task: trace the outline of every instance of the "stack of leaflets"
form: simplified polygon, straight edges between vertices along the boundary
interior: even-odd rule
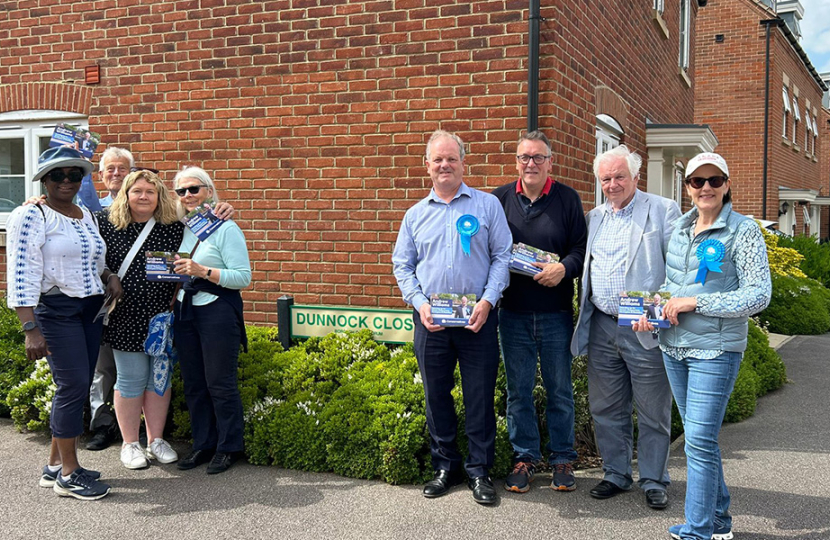
[[[549,252],[521,243],[518,243],[513,245],[513,250],[509,262],[509,268],[511,272],[529,276],[533,276],[542,271],[542,269],[533,265],[533,263],[554,263],[559,262],[560,258],[557,254]]]
[[[219,218],[214,214],[213,209],[215,205],[213,199],[208,199],[199,206],[188,213],[182,220],[197,237],[199,241],[203,241],[219,228],[225,221]]]
[[[56,126],[49,143],[49,147],[60,147],[65,146],[73,148],[81,152],[88,159],[92,157],[95,150],[100,141],[100,135],[75,125],[63,123],[61,123]]]
[[[477,298],[475,294],[463,294],[441,293],[432,295],[430,301],[433,323],[445,327],[462,327],[469,325],[469,319]]]
[[[175,282],[187,282],[192,278],[188,275],[175,274],[174,270],[174,265],[175,261],[183,258],[190,258],[190,253],[182,252],[150,251],[146,251],[146,278],[150,281]]]
[[[658,328],[670,328],[670,323],[665,317],[664,311],[665,306],[672,294],[667,291],[628,291],[620,295],[619,304],[619,312],[618,325],[631,327],[633,321],[639,320],[641,316],[645,314],[649,322],[654,326]]]

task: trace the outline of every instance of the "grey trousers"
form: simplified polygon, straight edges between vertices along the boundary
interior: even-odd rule
[[[95,430],[104,427],[114,427],[116,423],[115,415],[110,405],[113,398],[113,389],[116,379],[116,369],[112,349],[108,344],[101,344],[92,383],[90,389],[90,405],[91,413],[90,430]]]
[[[604,479],[626,490],[632,486],[633,423],[632,412],[636,404],[638,425],[638,452],[639,486],[643,489],[665,489],[670,482],[667,468],[670,440],[672,395],[659,348],[645,350],[632,329],[618,326],[616,320],[596,309],[591,321],[588,365],[589,401],[597,442],[603,462]]]

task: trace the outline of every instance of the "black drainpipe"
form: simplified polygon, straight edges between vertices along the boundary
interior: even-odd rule
[[[767,220],[767,203],[768,181],[769,124],[770,88],[770,50],[771,28],[773,26],[777,27],[783,24],[783,20],[779,18],[762,20],[759,23],[766,26],[765,76],[765,92],[764,115],[764,139],[763,162],[762,185],[762,215],[764,220]]]
[[[528,97],[527,128],[528,132],[533,131],[538,129],[539,75],[539,59],[540,21],[543,20],[540,14],[540,0],[530,0],[529,16],[528,85]]]

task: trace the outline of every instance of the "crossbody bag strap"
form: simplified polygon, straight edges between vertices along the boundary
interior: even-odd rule
[[[154,227],[156,222],[153,216],[146,223],[142,231],[127,254],[121,265],[117,274],[120,280],[123,280],[124,276],[136,255],[141,248]]]

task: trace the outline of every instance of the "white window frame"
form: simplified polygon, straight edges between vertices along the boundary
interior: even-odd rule
[[[611,117],[604,114],[597,115],[596,138],[596,155],[599,155],[615,147],[620,146],[623,133],[622,127]],[[595,179],[595,206],[599,206],[605,203],[605,196],[602,191],[599,179]]]
[[[813,121],[812,119],[813,126],[812,149],[812,153],[814,157],[816,153],[818,131],[818,127],[817,116],[813,116]]]
[[[789,119],[788,117],[791,112],[790,100],[787,86],[783,86],[783,121],[782,138],[787,139],[788,137],[787,133],[788,129]]]
[[[73,124],[81,127],[88,128],[88,121],[86,116],[68,112],[59,111],[27,110],[0,114],[0,139],[22,139],[24,146],[24,192],[26,198],[42,194],[41,183],[30,182],[37,169],[37,163],[40,152],[40,144],[42,139],[50,139],[56,124],[60,122]],[[11,212],[0,212],[0,229],[5,230],[7,220]]]
[[[797,145],[797,138],[798,124],[800,120],[800,111],[798,105],[798,96],[794,95],[792,99],[793,111],[792,110],[793,124],[793,134],[792,141],[794,145]]]
[[[810,144],[812,129],[812,122],[809,114],[805,114],[805,153],[810,155]]]
[[[658,13],[661,15],[664,13],[665,7],[665,0],[654,0],[653,3],[653,9]]]
[[[689,67],[690,49],[690,10],[691,12],[690,0],[680,0],[680,10],[679,33],[680,44],[679,45],[679,66],[683,71],[687,71]]]

